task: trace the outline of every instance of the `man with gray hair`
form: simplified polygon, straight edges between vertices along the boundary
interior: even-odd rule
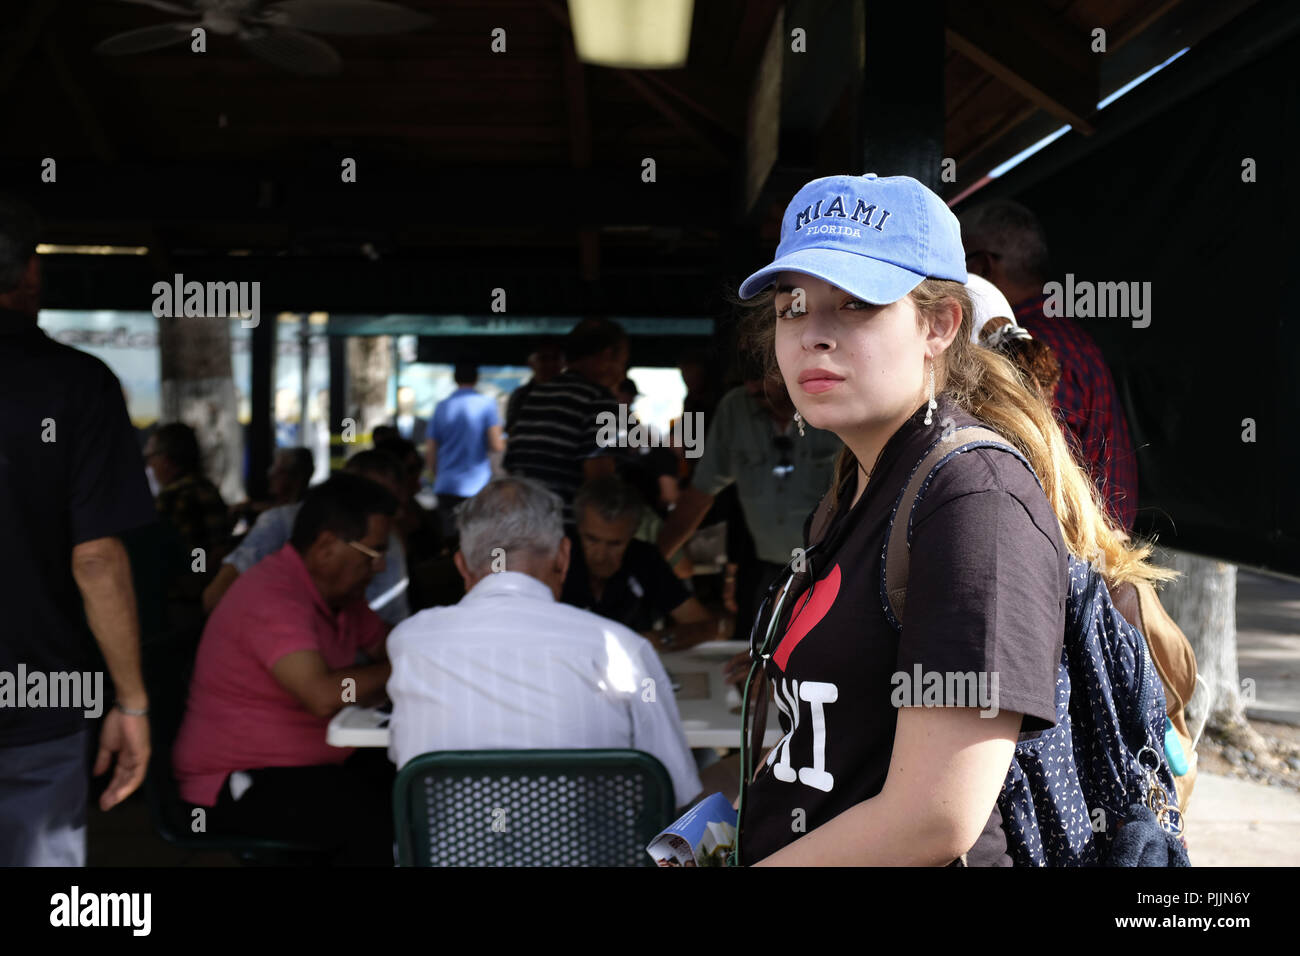
[[[457,510],[461,546],[453,558],[468,592],[455,606],[425,609],[392,630],[387,644],[393,672],[386,688],[393,703],[389,755],[398,768],[422,753],[453,750],[633,748],[651,754],[663,764],[673,782],[676,804],[685,806],[701,793],[701,782],[681,725],[670,682],[650,643],[622,625],[558,601],[570,560],[571,544],[563,529],[563,503],[558,495],[529,478],[497,478]]]
[[[1061,377],[1052,396],[1067,439],[1073,444],[1120,527],[1129,531],[1135,521],[1138,491],[1138,468],[1130,432],[1112,374],[1101,350],[1081,324],[1068,316],[1047,316],[1044,311],[1045,285],[1052,271],[1045,234],[1037,216],[1025,206],[1006,198],[979,204],[959,213],[968,271],[993,283],[1011,301],[1017,324],[1051,348],[1061,367]]]
[[[571,538],[571,560],[560,598],[566,603],[619,622],[668,647],[679,649],[730,634],[728,624],[717,619],[695,598],[652,543],[633,538],[645,506],[637,490],[616,476],[608,476],[586,483],[575,496],[576,531]],[[674,627],[657,633],[651,629],[666,618]]]

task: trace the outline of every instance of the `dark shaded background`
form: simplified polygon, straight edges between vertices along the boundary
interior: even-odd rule
[[[1080,319],[1104,351],[1113,369],[1140,461],[1139,533],[1158,533],[1163,544],[1300,576],[1300,508],[1296,501],[1300,434],[1300,308],[1295,301],[1300,203],[1294,158],[1300,154],[1299,38],[1294,36],[1265,55],[1210,83],[1213,72],[1230,67],[1214,48],[1193,49],[1149,82],[1143,92],[1157,97],[1165,86],[1180,91],[1184,99],[1157,115],[1146,116],[1142,98],[1128,105],[1123,98],[1108,109],[1128,113],[1126,131],[1078,158],[1069,158],[1070,144],[1061,140],[1063,158],[1036,166],[1034,160],[978,193],[976,201],[1000,194],[1013,196],[1041,215],[1053,254],[1056,279],[1152,282],[1151,325],[1138,329],[1122,318]],[[1242,182],[1242,160],[1255,159],[1257,182]],[[1243,442],[1243,418],[1256,422],[1256,442]]]

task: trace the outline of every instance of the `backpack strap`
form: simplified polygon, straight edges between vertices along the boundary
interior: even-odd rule
[[[914,468],[896,502],[890,517],[882,563],[882,603],[887,617],[896,630],[901,630],[905,605],[910,559],[910,543],[912,514],[918,499],[922,496],[934,474],[951,456],[980,447],[995,447],[1011,452],[1033,473],[1033,469],[1020,451],[991,429],[979,426],[966,426],[956,429],[935,443]],[[897,521],[899,513],[907,515],[904,522]]]
[[[810,546],[821,542],[825,537],[828,531],[835,513],[839,498],[832,502],[832,496],[827,492],[821,498],[810,519],[807,534],[807,540]],[[845,487],[851,486],[851,482],[845,481]],[[840,494],[844,494],[847,490],[842,490]]]
[[[1126,582],[1108,587],[1112,602],[1118,612],[1145,638],[1147,629],[1142,618],[1139,594],[1134,584],[1130,582]]]

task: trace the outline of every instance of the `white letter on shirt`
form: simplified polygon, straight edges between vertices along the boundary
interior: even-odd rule
[[[800,768],[798,776],[800,782],[828,793],[833,788],[834,776],[824,770],[825,744],[825,718],[823,704],[836,702],[838,695],[837,686],[831,683],[823,682],[804,681],[799,687],[799,696],[802,700],[810,702],[813,734],[813,767]]]

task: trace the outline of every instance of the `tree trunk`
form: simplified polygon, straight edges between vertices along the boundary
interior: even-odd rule
[[[1164,587],[1160,594],[1161,602],[1189,639],[1196,656],[1198,673],[1208,686],[1209,693],[1199,686],[1188,717],[1194,726],[1199,726],[1207,711],[1214,724],[1235,724],[1245,719],[1244,705],[1240,695],[1237,659],[1235,612],[1236,598],[1236,566],[1185,552],[1162,549],[1157,556],[1158,562],[1179,572],[1183,576]]]
[[[204,473],[216,485],[227,504],[236,503],[244,498],[242,463],[243,441],[237,414],[237,400],[232,376],[230,319],[211,317],[159,318],[160,386],[160,419],[161,423],[182,422],[195,429],[202,454]]]
[[[356,422],[356,440],[359,446],[368,443],[370,434],[375,426],[388,421],[387,394],[389,377],[392,372],[392,346],[389,336],[350,337],[347,344],[348,382],[348,407]],[[356,448],[347,450],[349,457]]]
[[[1272,765],[1268,744],[1247,722],[1238,669],[1236,630],[1236,565],[1173,550],[1160,548],[1153,557],[1156,562],[1180,572],[1183,576],[1164,587],[1160,594],[1161,601],[1170,615],[1185,633],[1195,653],[1199,675],[1208,686],[1209,693],[1199,685],[1188,711],[1189,726],[1194,734],[1208,714],[1206,733],[1216,738],[1254,752],[1261,765]]]

